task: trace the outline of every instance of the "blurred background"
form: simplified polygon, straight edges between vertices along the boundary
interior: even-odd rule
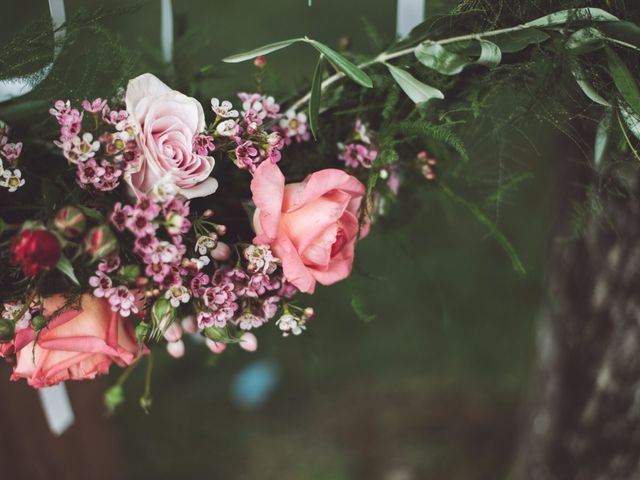
[[[424,190],[405,197],[390,211],[389,217],[360,246],[356,268],[350,279],[304,299],[316,309],[316,317],[302,337],[282,338],[275,329],[260,331],[260,350],[252,354],[233,349],[214,359],[201,344],[188,343],[185,358],[175,361],[160,351],[153,381],[154,402],[150,416],[143,413],[136,401],[142,391],[143,369],[137,370],[126,387],[127,403],[110,420],[83,428],[82,417],[63,438],[80,428],[89,439],[93,429],[112,429],[119,478],[160,480],[173,478],[346,480],[483,479],[503,479],[510,468],[533,358],[535,322],[543,296],[543,278],[552,211],[551,179],[544,159],[555,146],[555,134],[537,131],[537,150],[523,146],[519,160],[532,175],[491,217],[512,241],[526,266],[526,276],[515,273],[506,255],[467,211],[430,193],[433,185],[424,183]],[[176,34],[175,72],[163,72],[169,76],[199,69],[199,90],[206,96],[232,99],[235,92],[253,89],[252,64],[228,65],[220,61],[225,56],[279,39],[307,35],[336,47],[341,37],[349,36],[354,51],[370,55],[379,51],[367,34],[373,29],[390,41],[396,34],[396,2],[391,0],[314,0],[310,8],[305,0],[212,2],[205,0],[173,1]],[[145,69],[163,74],[160,50],[160,2],[150,1],[131,13],[106,17],[100,25],[140,58]],[[265,91],[282,100],[308,81],[316,58],[300,46],[269,56]],[[0,46],[8,42],[30,21],[47,16],[47,1],[0,0]],[[74,55],[94,56],[104,82],[113,66],[99,63],[103,34],[85,31],[64,55],[69,64]],[[477,134],[480,128],[465,135],[470,156],[495,155],[496,139]],[[455,1],[426,0],[426,17],[450,11]],[[97,0],[65,1],[68,16],[81,8],[90,11],[105,3]],[[99,402],[100,394],[73,396],[82,386],[73,386],[71,392],[75,410],[86,408],[77,402]],[[24,386],[12,384],[0,388],[0,396],[12,396]],[[499,142],[520,142],[505,132]],[[100,404],[88,415],[103,416]],[[100,80],[93,81],[90,89],[100,92]]]

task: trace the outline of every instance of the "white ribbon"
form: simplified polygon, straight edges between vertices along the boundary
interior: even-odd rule
[[[67,430],[74,422],[75,418],[67,392],[64,382],[55,386],[39,389],[38,392],[49,427],[51,431],[55,436],[59,436]]]
[[[172,0],[161,0],[161,44],[163,60],[167,64],[173,63],[174,42]]]
[[[50,13],[53,27],[54,47],[54,56],[53,60],[39,71],[27,76],[14,78],[0,81],[0,103],[26,94],[30,92],[48,76],[52,68],[56,58],[60,52],[64,38],[66,34],[66,30],[62,27],[66,20],[64,0],[48,0]]]
[[[405,37],[413,28],[424,20],[425,12],[425,0],[397,0],[397,13],[396,32],[399,37]]]

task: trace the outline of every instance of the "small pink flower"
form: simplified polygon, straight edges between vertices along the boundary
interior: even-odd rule
[[[276,296],[272,296],[265,299],[262,305],[262,312],[265,318],[268,320],[272,319],[276,314],[279,308],[280,297]]]
[[[205,135],[201,134],[194,137],[193,145],[195,153],[203,156],[207,155],[211,152],[215,151],[215,145],[213,142],[213,138],[209,135]]]
[[[378,152],[376,148],[359,143],[351,143],[346,145],[338,144],[338,147],[340,151],[339,158],[345,162],[346,166],[354,169],[359,167],[370,168],[377,157]]]
[[[17,143],[5,143],[0,151],[4,157],[8,160],[13,161],[17,160],[20,156],[22,151],[23,145],[21,141]]]
[[[126,226],[127,220],[131,215],[133,211],[132,207],[128,205],[123,206],[119,201],[114,206],[110,219],[112,223],[118,231],[123,232]]]
[[[111,306],[111,310],[114,312],[118,312],[122,317],[128,317],[132,313],[138,313],[138,309],[135,304],[136,300],[132,292],[125,286],[120,286],[115,288],[109,297],[109,302]]]
[[[145,269],[145,274],[152,277],[153,281],[159,284],[162,284],[167,276],[172,271],[169,265],[161,263],[152,263],[147,265]]]
[[[100,98],[97,98],[91,102],[86,99],[82,101],[82,106],[84,110],[90,113],[97,113],[103,110],[107,103],[107,101]]]
[[[209,276],[203,273],[199,273],[193,277],[190,283],[190,287],[192,294],[195,298],[199,298],[203,295],[207,285],[210,280]]]
[[[154,220],[158,216],[161,211],[160,206],[151,198],[146,195],[139,195],[137,203],[136,201],[135,209],[143,214],[146,218],[150,220]]]
[[[134,210],[134,214],[127,219],[126,225],[129,230],[137,237],[141,237],[147,235],[152,235],[156,233],[157,226],[148,220],[144,213],[136,210]]]
[[[77,164],[77,179],[80,186],[87,185],[94,185],[100,182],[101,178],[105,172],[104,168],[98,165],[95,159],[91,158],[91,159],[85,162],[81,162]]]
[[[111,278],[101,271],[97,271],[95,276],[90,277],[89,281],[89,285],[94,288],[93,295],[98,298],[109,298],[113,292],[113,286]]]
[[[116,270],[120,267],[121,263],[120,257],[116,255],[112,255],[103,259],[98,266],[98,271],[106,273],[110,273]]]

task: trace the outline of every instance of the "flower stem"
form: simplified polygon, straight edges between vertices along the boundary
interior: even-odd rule
[[[143,395],[140,399],[140,405],[147,415],[150,413],[150,408],[152,403],[151,392],[151,381],[153,366],[153,357],[151,352],[149,352],[145,380],[145,387]]]
[[[448,38],[440,40],[424,40],[419,43],[436,44],[445,45],[464,41],[475,40],[523,30],[531,27],[524,24],[485,32],[468,34]],[[359,64],[357,68],[364,69],[379,64],[383,64],[388,61],[401,57],[414,52],[418,45],[413,45],[401,50],[390,52],[383,52],[371,60]],[[331,85],[345,76],[343,72],[339,72],[323,80],[320,89],[322,92]],[[306,104],[310,100],[311,92],[309,92],[294,103],[290,108],[296,111]],[[640,48],[626,42],[612,38],[606,37],[606,40],[624,47],[631,48],[640,51]]]

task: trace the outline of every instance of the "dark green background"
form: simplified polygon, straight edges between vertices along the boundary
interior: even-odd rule
[[[519,160],[534,175],[509,202],[492,211],[492,218],[513,242],[527,268],[526,276],[515,274],[506,255],[464,209],[444,203],[433,193],[434,185],[425,182],[420,193],[406,198],[390,212],[392,218],[409,218],[378,227],[359,247],[357,270],[347,282],[320,290],[308,300],[318,314],[303,337],[282,339],[271,325],[259,333],[260,347],[257,353],[227,352],[214,366],[203,348],[187,341],[187,355],[178,362],[161,355],[154,375],[152,415],[145,416],[136,404],[142,385],[142,368],[127,385],[128,403],[116,416],[127,479],[215,478],[220,479],[388,479],[503,479],[516,441],[519,409],[527,385],[534,344],[534,321],[542,298],[544,262],[549,226],[549,178],[544,160],[554,149],[546,134],[537,132],[536,151],[523,145]],[[373,54],[375,50],[365,33],[363,16],[391,40],[395,27],[395,1],[316,0],[310,9],[305,0],[245,1],[175,0],[176,29],[189,35],[176,43],[176,83],[201,66],[208,72],[199,86],[205,95],[231,98],[234,92],[253,88],[252,65],[223,65],[222,57],[265,43],[304,34],[335,46],[341,36],[351,36],[354,51]],[[134,14],[107,19],[104,23],[157,74],[169,73],[159,68],[159,2],[149,2]],[[270,359],[278,365],[281,380],[269,401],[257,411],[242,411],[230,401],[229,389],[232,376],[256,359]],[[269,56],[267,87],[280,95],[307,82],[316,57],[301,45]],[[35,15],[46,15],[46,1],[0,1],[3,18],[11,18],[0,31],[0,45]],[[494,154],[499,143],[522,140],[477,136],[480,129],[470,129],[466,134],[470,156]],[[354,296],[374,319],[364,323],[350,307]],[[428,15],[446,11],[452,2],[426,0]],[[105,2],[75,0],[67,2],[68,13]],[[72,45],[84,54],[97,47],[89,33],[85,40]],[[454,167],[441,162],[440,170]]]

